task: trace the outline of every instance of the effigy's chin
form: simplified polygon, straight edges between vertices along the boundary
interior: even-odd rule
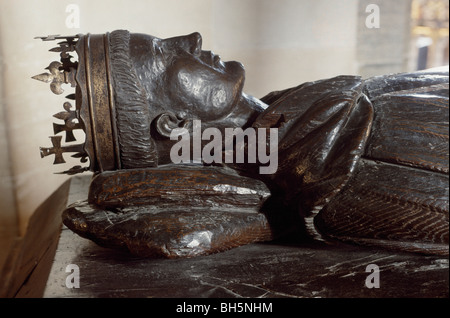
[[[91,184],[89,199],[69,206],[63,213],[63,223],[78,235],[91,240],[103,247],[125,250],[136,256],[172,258],[189,257],[212,254],[250,243],[273,240],[273,235],[266,216],[258,210],[271,193],[261,181],[239,176],[232,171],[211,167],[170,166],[161,168],[104,173],[97,176]],[[109,191],[115,188],[115,194]],[[142,181],[137,182],[136,177]]]

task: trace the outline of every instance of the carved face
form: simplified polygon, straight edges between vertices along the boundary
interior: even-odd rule
[[[213,120],[225,117],[231,112],[241,96],[245,73],[242,64],[235,62],[222,62],[219,56],[209,51],[201,51],[202,38],[198,32],[189,35],[165,39],[160,39],[152,36],[141,34],[132,34],[130,41],[130,51],[133,62],[147,94],[150,105],[158,105],[166,110],[170,110],[175,113],[183,111],[190,117],[206,120]]]

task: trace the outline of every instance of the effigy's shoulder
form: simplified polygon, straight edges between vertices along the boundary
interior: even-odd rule
[[[370,99],[374,109],[374,119],[369,140],[365,154],[367,158],[431,171],[448,175],[449,169],[449,154],[448,150],[449,134],[449,112],[448,105],[449,91],[448,72],[428,71],[375,77],[365,81],[364,92]]]
[[[356,102],[362,91],[363,87],[363,81],[360,76],[346,75],[342,75],[331,78],[308,82],[302,84],[294,87],[279,91],[272,92],[261,98],[262,101],[270,106],[259,115],[253,126],[262,127],[275,127],[280,128],[282,132],[289,129],[300,117],[304,116],[307,112],[317,108],[321,105],[326,108],[333,109],[333,106],[345,101],[351,103]]]
[[[415,96],[422,95],[426,95],[440,97],[448,99],[449,95],[448,91],[449,79],[449,73],[448,68],[433,70],[394,74],[371,77],[371,78],[364,80],[364,88],[363,92],[373,101],[381,96],[389,94],[404,95],[411,95]]]

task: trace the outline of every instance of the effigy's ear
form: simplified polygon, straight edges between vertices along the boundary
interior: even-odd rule
[[[183,128],[188,129],[189,121],[184,118],[183,114],[178,114],[176,115],[171,112],[165,112],[156,117],[155,122],[155,126],[157,131],[161,136],[165,137],[170,138],[173,130],[179,128]],[[179,135],[183,132],[180,129],[178,135]]]

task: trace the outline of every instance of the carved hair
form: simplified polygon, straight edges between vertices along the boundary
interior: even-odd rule
[[[156,148],[155,144],[150,134],[150,113],[149,106],[130,57],[129,43],[130,37],[130,33],[125,30],[118,30],[110,33],[109,47],[114,95],[114,99],[116,114],[116,118],[122,168],[140,168],[144,167],[157,166],[158,160]]]

